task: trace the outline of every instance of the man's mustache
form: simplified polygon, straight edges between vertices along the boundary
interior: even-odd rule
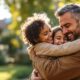
[[[65,34],[65,39],[66,37],[67,41],[73,41],[75,38],[74,34],[72,33],[74,32],[70,32]]]

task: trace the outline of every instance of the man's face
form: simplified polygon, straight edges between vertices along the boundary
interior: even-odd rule
[[[59,17],[59,21],[60,25],[62,28],[64,35],[68,36],[66,35],[70,33],[75,34],[77,29],[78,23],[73,17],[71,13],[69,12],[68,12],[63,15]]]

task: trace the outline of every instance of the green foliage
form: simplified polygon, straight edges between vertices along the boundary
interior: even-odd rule
[[[29,71],[28,73],[28,71],[24,69],[21,69],[17,71],[16,72],[12,77],[14,79],[23,79],[28,77],[30,73]]]
[[[0,52],[0,65],[5,65],[6,64],[6,60],[4,55]]]
[[[17,80],[22,79],[20,80],[28,78],[32,70],[31,66],[30,68],[26,67],[22,68],[24,67],[17,69],[17,71],[13,74],[11,79],[9,80]]]
[[[8,65],[8,66],[0,66],[0,80],[23,80],[26,79],[30,75],[32,71],[32,67],[31,66],[20,66],[20,65],[16,65],[14,66],[14,65]],[[1,75],[3,75],[1,76]],[[2,77],[2,76],[4,76]]]
[[[19,54],[17,55],[15,61],[16,59],[16,64],[23,65],[31,65],[31,62],[28,55],[26,54]]]
[[[5,29],[3,33],[2,31],[2,35],[1,33],[0,38],[1,44],[6,45],[8,45],[8,53],[10,56],[14,56],[19,49],[20,51],[23,47],[22,44],[22,40],[20,39],[18,35],[16,35],[16,33],[10,31],[6,29],[6,31]]]

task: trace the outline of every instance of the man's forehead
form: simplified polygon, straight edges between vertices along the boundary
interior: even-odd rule
[[[59,16],[59,20],[60,22],[65,20],[66,22],[68,19],[72,19],[72,16],[70,12],[68,12],[63,15]]]
[[[59,17],[59,23],[61,26],[68,23],[72,22],[73,18],[71,14],[71,13],[68,12],[63,15]]]
[[[59,21],[60,27],[64,26],[65,25],[70,23],[70,22],[67,18],[65,21],[65,19],[61,21]]]

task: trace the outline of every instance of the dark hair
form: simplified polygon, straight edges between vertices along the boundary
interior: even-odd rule
[[[30,44],[34,45],[38,43],[39,41],[39,35],[44,26],[45,22],[44,24],[44,21],[40,20],[34,20],[32,23],[27,26],[27,24],[25,30],[24,31],[24,35],[26,39]]]
[[[79,19],[80,17],[80,6],[76,4],[68,4],[64,6],[56,11],[56,16],[61,16],[68,12],[69,12],[75,15],[76,16],[78,16],[79,14]],[[77,15],[76,15],[76,14],[77,14]]]
[[[25,21],[21,27],[21,30],[24,43],[28,43],[29,44],[34,45],[40,42],[39,37],[39,35],[41,31],[44,27],[45,24],[49,24],[50,20],[46,14],[44,13],[34,13],[33,16],[28,17],[26,21]]]
[[[54,44],[54,39],[55,35],[58,31],[62,31],[62,29],[61,28],[57,26],[58,27],[53,28],[52,31],[52,36],[53,42]]]

